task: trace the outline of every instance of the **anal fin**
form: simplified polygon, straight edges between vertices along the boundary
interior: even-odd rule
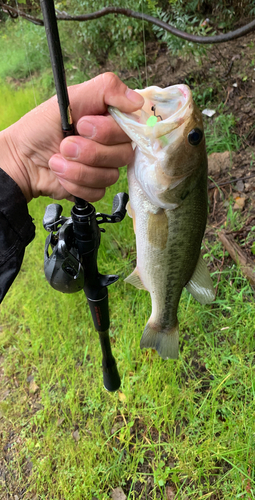
[[[202,257],[201,252],[194,272],[189,282],[187,283],[186,288],[192,295],[196,300],[202,304],[208,304],[214,301],[215,297],[215,293],[212,280],[211,278],[205,262]]]

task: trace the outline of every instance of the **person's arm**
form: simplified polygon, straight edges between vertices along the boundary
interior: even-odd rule
[[[104,195],[106,187],[115,183],[119,176],[118,168],[132,161],[133,151],[129,139],[107,112],[108,105],[116,106],[123,112],[132,113],[143,106],[143,98],[120,81],[117,76],[111,73],[106,73],[92,80],[68,89],[74,123],[79,135],[68,137],[63,140],[59,110],[56,96],[42,104],[23,117],[9,128],[0,133],[0,283],[0,302],[2,300],[19,271],[26,246],[34,237],[35,229],[25,203],[38,196],[49,196],[56,200],[65,198],[71,200],[76,196],[91,202],[101,199]]]
[[[118,178],[118,168],[127,164],[134,158],[130,140],[107,112],[108,105],[117,106],[121,111],[130,113],[142,107],[143,99],[139,94],[130,89],[115,75],[111,73],[105,73],[85,83],[69,87],[68,91],[73,120],[79,135],[71,136],[64,139],[61,127],[60,116],[56,95],[30,112],[9,128],[2,132],[6,154],[0,158],[0,167],[8,173],[20,187],[28,202],[32,199],[42,195],[51,197],[59,200],[65,198],[69,199],[75,196],[94,202],[103,197],[106,187],[115,183]]]
[[[9,288],[19,272],[23,258],[26,246],[31,242],[35,235],[35,227],[29,214],[26,200],[20,188],[4,170],[0,169],[0,302],[2,301]]]

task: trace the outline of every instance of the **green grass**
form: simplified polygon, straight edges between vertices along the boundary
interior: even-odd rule
[[[37,72],[46,69],[50,64],[50,60],[44,28],[25,21],[20,18],[15,21],[9,20],[5,22],[0,34],[0,53],[1,57],[0,74],[0,79],[4,79],[10,77],[15,80],[28,78]]]
[[[45,31],[44,27],[38,26],[21,19],[15,21],[9,20],[5,22],[0,32],[0,89],[1,93],[0,116],[0,130],[7,127],[26,113],[33,107],[55,94],[55,89]],[[83,70],[83,66],[79,52],[75,51],[74,42],[70,42],[70,35],[68,31],[66,32],[63,25],[59,27],[60,31],[60,36],[63,48],[63,56],[65,63],[67,83],[69,85],[83,82],[89,78],[87,72]]]
[[[34,107],[42,102],[42,99],[38,90],[35,85],[23,86],[17,87],[11,86],[5,83],[0,81],[0,90],[1,94],[0,109],[0,131],[9,126],[19,119]]]
[[[235,129],[236,122],[235,118],[233,114],[222,114],[221,106],[219,106],[217,110],[217,115],[214,117],[209,119],[206,117],[204,118],[206,145],[208,155],[214,152],[237,151],[241,146],[241,141],[240,137],[236,134]]]
[[[39,199],[30,203],[30,211],[35,220],[38,234],[27,250],[22,270],[4,301],[1,310],[1,347],[4,358],[5,383],[10,392],[2,403],[3,443],[11,442],[11,457],[8,467],[15,477],[15,484],[27,491],[26,499],[36,492],[39,498],[70,499],[108,499],[113,488],[121,485],[129,499],[140,498],[132,493],[132,486],[141,491],[151,484],[149,498],[164,498],[165,485],[172,485],[178,499],[214,498],[219,499],[254,498],[255,486],[254,468],[255,456],[254,307],[253,291],[234,265],[221,272],[217,299],[211,307],[198,305],[185,290],[181,300],[179,314],[181,337],[180,358],[176,361],[162,361],[156,353],[139,350],[139,341],[150,312],[150,300],[147,292],[137,291],[122,281],[132,271],[135,246],[131,220],[127,218],[120,224],[107,226],[99,252],[99,270],[104,273],[112,272],[120,275],[120,280],[109,288],[111,319],[111,340],[122,382],[120,394],[109,394],[103,389],[100,346],[83,293],[64,295],[52,290],[45,279],[43,269],[43,250],[46,234],[41,223],[45,207],[49,200]],[[98,210],[109,213],[114,193],[127,188],[124,170],[119,185],[109,189],[106,197],[96,205]],[[217,242],[209,255],[221,257],[221,246]],[[31,374],[38,388],[36,393],[29,391]],[[64,213],[69,215],[71,204],[64,201]],[[27,478],[25,472],[28,463],[33,463],[31,473]],[[72,435],[76,429],[80,435],[77,442]],[[212,276],[216,283],[219,277],[217,272]]]
[[[50,61],[45,34],[42,28],[19,19],[15,21],[8,20],[1,28],[0,37],[0,90],[1,94],[0,111],[0,131],[13,123],[52,94],[53,86],[53,80],[50,67]]]

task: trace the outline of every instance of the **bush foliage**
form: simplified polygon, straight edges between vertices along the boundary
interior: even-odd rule
[[[156,38],[165,43],[173,55],[183,50],[200,55],[205,52],[204,46],[196,46],[172,35],[157,26],[121,15],[112,14],[91,21],[83,22],[63,22],[59,23],[65,58],[73,63],[75,53],[75,61],[73,65],[83,72],[83,77],[87,69],[94,65],[102,65],[109,59],[115,61],[116,57],[121,58],[123,67],[136,68],[144,64],[144,41]],[[241,16],[255,16],[254,0],[225,0],[213,2],[209,0],[131,0],[127,3],[122,0],[96,0],[92,3],[88,0],[60,0],[55,2],[56,9],[74,15],[89,13],[99,10],[107,6],[127,7],[133,10],[146,13],[170,23],[181,30],[200,35],[206,34],[208,30],[212,33],[216,26],[224,31],[232,29]],[[30,14],[40,16],[40,5],[39,0],[20,0],[20,8]],[[200,25],[207,17],[210,21],[209,27]],[[10,4],[16,7],[16,0],[11,0]]]

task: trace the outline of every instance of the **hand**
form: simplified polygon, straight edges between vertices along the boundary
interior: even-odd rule
[[[92,202],[101,199],[104,195],[106,187],[115,183],[119,176],[118,168],[132,162],[133,152],[130,140],[107,112],[108,104],[117,107],[123,112],[131,113],[142,107],[143,99],[140,95],[127,87],[115,74],[105,73],[87,82],[70,87],[68,90],[73,120],[79,135],[63,138],[60,119],[60,114],[56,96],[37,107],[0,134],[1,150],[0,167],[8,173],[20,187],[29,203],[31,199],[41,195],[48,196],[58,200],[65,198],[71,200],[76,196]]]

